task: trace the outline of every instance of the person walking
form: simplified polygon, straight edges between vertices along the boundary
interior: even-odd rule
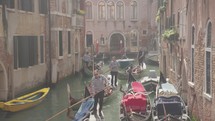
[[[95,100],[93,109],[93,113],[92,114],[97,116],[97,104],[99,101],[99,115],[102,120],[104,118],[101,111],[102,111],[103,103],[104,96],[105,90],[104,92],[106,85],[107,87],[107,78],[103,75],[100,74],[98,70],[95,70],[94,72],[94,76],[93,76],[91,85],[93,96],[94,94],[94,100]]]
[[[110,62],[109,66],[111,77],[111,86],[113,86],[113,79],[115,81],[115,85],[114,85],[116,88],[117,84],[117,78],[119,67],[120,66],[118,62],[117,63],[116,59],[114,55],[112,58],[111,64]]]

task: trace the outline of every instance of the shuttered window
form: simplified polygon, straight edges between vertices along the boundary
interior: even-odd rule
[[[26,68],[30,66],[33,66],[38,64],[38,43],[37,36],[15,36],[13,41],[14,47],[14,69],[21,68]]]
[[[47,14],[47,9],[48,11],[47,6],[48,8],[47,4],[47,0],[39,0],[39,13],[42,14]]]
[[[59,31],[59,56],[63,56],[63,44],[62,31]]]
[[[18,6],[19,10],[21,10],[25,11],[34,12],[34,0],[18,0]]]

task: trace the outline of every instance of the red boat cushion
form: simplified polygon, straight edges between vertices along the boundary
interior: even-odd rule
[[[135,112],[144,112],[146,111],[147,101],[146,97],[143,93],[139,93],[131,94],[129,93],[125,95],[122,100],[121,104],[125,106],[123,107],[125,107],[127,112],[130,112],[131,110]]]
[[[140,82],[132,82],[131,84],[133,92],[145,92],[145,88],[143,86]]]

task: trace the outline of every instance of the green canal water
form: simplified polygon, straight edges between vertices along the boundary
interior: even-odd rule
[[[91,78],[86,78],[79,74],[79,75],[68,77],[52,87],[48,95],[45,99],[45,100],[35,107],[22,111],[14,113],[12,113],[0,111],[0,121],[44,121],[55,115],[57,113],[67,108],[68,106],[67,86],[67,82],[70,85],[71,89],[72,96],[76,98],[82,98],[84,94],[84,83],[90,81]],[[105,121],[119,121],[119,106],[122,95],[122,93],[118,91],[120,89],[116,89],[112,95],[108,98],[105,100],[103,110],[105,117]],[[51,121],[69,121],[71,120],[67,118],[66,113],[67,112],[64,112],[52,119]],[[148,66],[147,67],[147,71],[146,69],[144,75],[148,73],[146,72],[151,69],[158,70],[158,67]],[[125,89],[126,86],[127,80],[119,80],[119,85],[122,84]]]

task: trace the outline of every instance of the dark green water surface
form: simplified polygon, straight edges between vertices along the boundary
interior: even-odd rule
[[[56,84],[55,86],[51,87],[51,89],[47,97],[38,105],[32,108],[22,111],[14,113],[10,113],[2,111],[0,111],[0,121],[45,121],[59,112],[67,108],[68,106],[67,84],[67,83],[70,85],[71,89],[72,96],[76,98],[82,98],[84,93],[84,82],[88,82],[91,78],[86,78],[79,74],[80,75],[69,77],[65,79]],[[103,110],[105,117],[105,121],[119,121],[119,106],[122,95],[122,94],[117,88],[112,95],[109,98],[105,100]],[[65,111],[51,120],[52,121],[70,121],[70,119],[68,119],[66,115],[66,111]],[[119,84],[122,84],[124,88],[127,82],[126,80],[119,80]],[[149,65],[147,71],[149,69],[156,69],[159,67],[149,67]]]

